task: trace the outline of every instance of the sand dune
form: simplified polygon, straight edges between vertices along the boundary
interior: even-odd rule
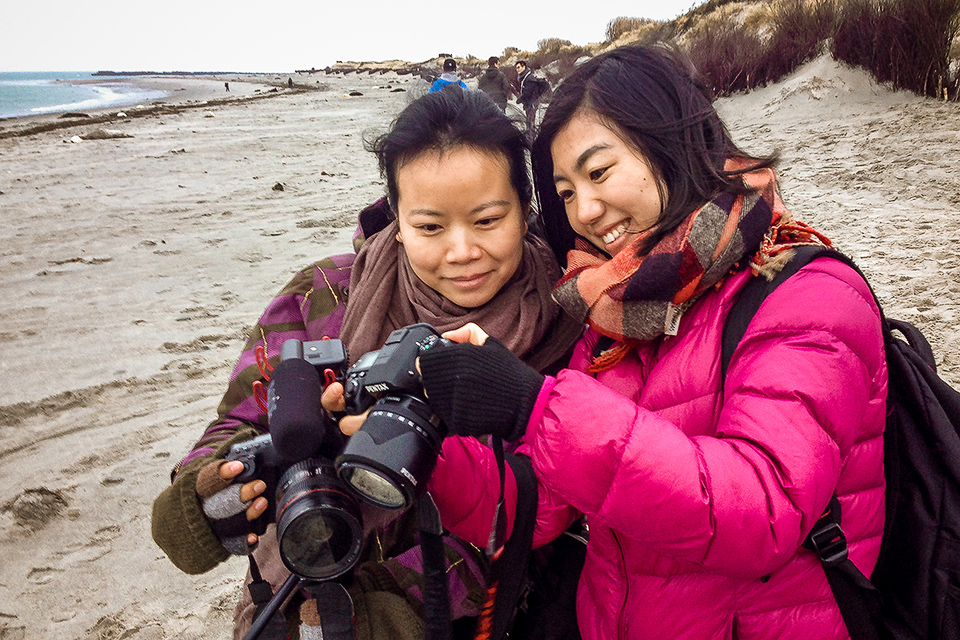
[[[155,115],[107,125],[133,138],[66,142],[93,127],[84,126],[0,140],[0,207],[5,223],[0,235],[0,338],[6,382],[0,443],[0,638],[205,639],[225,638],[245,562],[238,558],[201,577],[180,574],[153,543],[149,533],[150,503],[167,481],[169,469],[187,450],[212,416],[247,327],[293,271],[324,255],[349,250],[356,211],[384,191],[373,156],[363,151],[363,132],[382,130],[408,100],[402,88],[420,90],[415,79],[388,75],[329,77],[330,90]],[[753,153],[781,150],[783,196],[797,216],[822,228],[867,271],[889,314],[920,324],[935,346],[944,376],[960,387],[960,258],[957,253],[960,180],[955,157],[960,147],[960,106],[889,91],[822,58],[775,86],[718,102],[734,137]]]

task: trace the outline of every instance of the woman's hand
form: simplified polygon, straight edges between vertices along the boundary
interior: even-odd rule
[[[480,346],[484,344],[489,335],[478,325],[471,322],[457,329],[445,332],[441,337],[445,338],[458,343],[468,343]]]
[[[441,337],[457,343],[463,344],[467,343],[479,346],[483,345],[486,340],[489,336],[479,325],[471,322],[462,326],[457,329],[451,330],[441,334]],[[415,361],[415,366],[418,373],[422,376],[422,372],[420,366],[420,356]]]
[[[255,479],[238,486],[234,481],[244,470],[243,463],[236,460],[230,461],[214,460],[201,469],[197,479],[197,493],[201,499],[204,511],[225,548],[232,553],[242,554],[257,544],[259,538],[257,534],[251,531],[247,533],[245,537],[222,533],[228,521],[233,521],[242,514],[246,521],[251,522],[262,516],[269,505],[267,498],[262,495],[266,489],[266,484],[263,480]]]
[[[441,417],[451,434],[466,436],[498,435],[508,441],[518,440],[524,433],[538,394],[544,382],[544,377],[515,356],[497,339],[488,337],[478,326],[469,324],[443,336],[459,343],[434,345],[420,356],[419,363],[424,388],[431,407]]]
[[[333,382],[324,389],[321,399],[321,403],[324,409],[331,412],[344,412],[346,409],[343,385],[339,382]],[[340,420],[339,425],[341,432],[350,437],[359,430],[365,421],[370,409],[358,415],[346,415]]]
[[[483,345],[489,336],[481,327],[474,323],[469,323],[457,329],[446,332],[441,336],[454,342],[461,343],[468,343],[476,345]],[[339,382],[333,382],[325,388],[321,397],[321,403],[324,409],[331,412],[342,412],[346,410],[343,385]],[[346,415],[340,420],[339,425],[341,432],[350,437],[360,429],[365,421],[370,410],[369,409],[363,413],[355,415]],[[419,372],[419,358],[416,359],[416,366]]]
[[[258,479],[254,479],[242,485],[240,489],[240,501],[245,502],[251,501],[251,505],[246,510],[247,520],[252,521],[259,517],[266,511],[268,504],[267,498],[262,496],[266,488],[266,483]],[[221,478],[231,484],[234,478],[242,473],[244,469],[243,463],[237,459],[221,464],[218,471]],[[256,535],[252,533],[253,539],[251,544],[256,544]]]

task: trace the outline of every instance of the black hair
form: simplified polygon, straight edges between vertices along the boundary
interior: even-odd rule
[[[455,71],[457,67],[456,61],[452,58],[446,58],[443,63],[443,67],[444,71]]]
[[[699,80],[692,64],[676,50],[659,45],[621,47],[591,59],[576,70],[557,88],[542,121],[532,152],[533,173],[545,236],[562,264],[566,264],[566,252],[573,247],[576,235],[569,223],[562,200],[556,192],[551,147],[554,138],[573,117],[582,112],[592,112],[644,155],[661,185],[661,199],[665,201],[655,230],[640,250],[641,255],[646,253],[661,239],[680,224],[687,215],[722,191],[745,193],[750,191],[739,177],[747,171],[775,165],[777,157],[755,158],[742,152],[732,140],[714,107],[711,93]],[[748,168],[730,172],[724,170],[724,163],[730,155],[748,159]]]
[[[519,60],[517,61],[516,61],[514,66],[521,65],[525,67],[529,66],[526,60]]]
[[[387,182],[388,199],[392,210],[396,214],[399,197],[397,173],[405,164],[427,151],[445,152],[462,146],[493,154],[500,154],[507,160],[511,183],[516,191],[523,210],[528,212],[532,197],[532,187],[527,170],[528,143],[524,134],[483,91],[442,91],[427,94],[411,103],[400,113],[387,132],[366,145],[378,156],[381,175]]]
[[[499,62],[499,57],[495,56],[492,56],[488,58],[488,67],[492,67],[496,66]]]

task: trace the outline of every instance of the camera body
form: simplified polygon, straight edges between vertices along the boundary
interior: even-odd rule
[[[421,376],[417,373],[415,363],[420,354],[438,343],[448,343],[430,324],[420,323],[394,330],[389,336],[381,349],[366,353],[346,372],[344,382],[344,396],[348,414],[360,414],[388,394],[424,397]]]
[[[257,479],[263,480],[267,485],[267,492],[275,491],[279,477],[278,473],[282,468],[280,457],[272,443],[272,438],[270,434],[265,434],[248,441],[232,445],[226,457],[227,460],[240,460],[244,465],[244,470],[235,478],[235,482],[245,482]]]
[[[366,500],[380,507],[391,509],[407,508],[424,491],[426,483],[434,469],[446,431],[445,426],[426,401],[421,378],[416,369],[416,358],[427,350],[441,343],[447,343],[431,325],[421,323],[403,327],[392,332],[381,349],[364,354],[346,373],[344,379],[344,397],[348,413],[357,414],[371,410],[360,430],[351,437],[335,461],[339,476]]]
[[[341,340],[324,340],[307,342],[291,339],[282,346],[280,363],[273,372],[267,394],[269,433],[231,447],[226,458],[243,462],[245,470],[236,478],[240,483],[257,478],[267,483],[266,496],[271,503],[273,519],[276,523],[280,555],[287,568],[300,576],[320,580],[332,579],[349,571],[359,559],[363,540],[362,521],[358,504],[337,474],[332,461],[342,449],[345,439],[335,422],[327,418],[320,404],[320,397],[325,386],[343,371],[347,363],[346,353]]]
[[[408,325],[391,333],[382,348],[365,354],[346,372],[347,354],[340,340],[301,341],[292,339],[282,345],[280,363],[274,371],[267,392],[269,433],[231,447],[226,459],[243,461],[244,469],[236,481],[262,480],[267,484],[266,498],[272,501],[270,514],[276,523],[280,555],[286,567],[303,578],[331,580],[351,570],[359,558],[363,543],[363,525],[356,495],[377,506],[389,509],[407,509],[425,490],[427,481],[435,468],[446,428],[427,402],[415,360],[428,349],[447,341],[429,324]],[[321,407],[320,398],[326,385],[335,380],[342,380],[347,413],[358,414],[370,410],[362,428],[348,440]]]

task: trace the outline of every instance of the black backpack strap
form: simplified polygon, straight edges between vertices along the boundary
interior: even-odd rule
[[[935,372],[937,369],[934,354],[932,348],[924,335],[913,325],[905,321],[897,320],[888,318],[886,322],[889,328],[902,334],[911,348],[927,366]]]
[[[880,597],[878,591],[849,558],[846,538],[840,525],[841,519],[840,504],[835,495],[802,546],[814,551],[824,568],[825,573],[852,640],[880,640],[877,623],[880,613]],[[772,280],[754,276],[743,288],[731,308],[723,328],[721,352],[721,374],[724,381],[734,352],[763,301],[781,284],[814,259],[821,257],[829,257],[840,261],[852,268],[866,280],[859,268],[846,256],[830,248],[819,246],[800,246],[794,248],[795,255]],[[885,339],[889,340],[888,322],[883,316],[881,311]],[[902,331],[906,334],[912,327],[908,324]],[[879,302],[874,294],[875,303],[880,308]],[[920,339],[925,344],[925,340],[921,334]]]
[[[803,543],[804,547],[814,552],[822,564],[826,576],[852,640],[880,640],[877,624],[881,611],[880,593],[849,558],[846,538],[841,527],[841,506],[835,494]]]
[[[721,348],[721,379],[725,380],[727,371],[734,352],[744,335],[749,324],[765,299],[781,284],[814,259],[823,256],[833,257],[853,266],[851,262],[835,250],[821,246],[805,245],[793,248],[795,255],[771,281],[759,276],[751,277],[747,284],[742,288],[728,314],[723,330]]]

